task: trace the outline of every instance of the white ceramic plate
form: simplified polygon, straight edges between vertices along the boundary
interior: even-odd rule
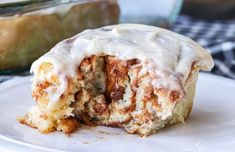
[[[235,81],[220,77],[207,74],[201,74],[199,78],[193,110],[191,115],[186,124],[179,124],[162,130],[157,133],[146,138],[140,138],[139,136],[126,134],[122,129],[103,127],[99,127],[88,129],[86,128],[80,129],[69,137],[59,132],[55,132],[47,135],[41,134],[36,130],[20,124],[16,121],[16,117],[26,112],[30,106],[34,104],[31,98],[30,92],[30,85],[29,78],[19,78],[8,81],[0,85],[0,151],[94,151],[99,152],[110,151],[114,152],[127,151],[133,151],[137,152],[148,151],[194,151],[233,151],[235,147]]]

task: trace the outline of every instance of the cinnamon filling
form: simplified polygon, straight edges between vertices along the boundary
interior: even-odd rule
[[[117,102],[123,100],[123,96],[126,90],[127,85],[130,85],[130,79],[128,73],[132,66],[139,64],[139,60],[135,59],[124,61],[111,56],[93,56],[83,60],[78,68],[78,76],[79,78],[77,86],[79,91],[75,95],[75,101],[71,106],[75,108],[74,112],[79,121],[83,122],[87,125],[95,124],[104,125],[121,126],[120,123],[122,122],[115,122],[108,124],[104,124],[104,120],[109,119],[111,111],[116,108],[114,105]],[[132,94],[130,99],[131,103],[135,103],[135,93],[133,89]],[[132,111],[134,108],[132,104],[131,105],[120,111]]]

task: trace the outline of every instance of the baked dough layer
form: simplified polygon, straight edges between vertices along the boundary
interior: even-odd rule
[[[33,96],[38,105],[34,107],[23,117],[18,118],[21,122],[37,129],[42,133],[46,133],[57,130],[67,133],[73,132],[77,128],[79,123],[83,123],[87,125],[101,125],[124,128],[129,133],[135,133],[142,136],[146,136],[153,133],[159,129],[172,124],[180,122],[184,122],[189,115],[191,110],[194,96],[196,82],[199,68],[193,66],[184,87],[186,96],[182,99],[180,93],[174,90],[169,91],[167,90],[156,88],[150,83],[152,80],[150,75],[139,76],[142,66],[138,60],[139,59],[134,59],[126,61],[110,56],[93,56],[83,60],[78,68],[78,75],[76,79],[70,78],[68,86],[69,86],[65,93],[61,96],[59,101],[52,107],[54,108],[47,111],[48,99],[47,89],[54,85],[61,85],[58,81],[58,76],[54,75],[48,80],[39,81],[33,91]],[[53,66],[49,64],[44,64],[41,68],[42,75],[46,76]],[[160,116],[165,114],[169,115],[164,119]],[[168,96],[170,94],[170,100],[168,100]],[[165,99],[164,101],[160,101],[159,99]]]
[[[91,30],[87,30],[69,39],[63,41],[57,45],[49,52],[36,61],[32,66],[32,70],[34,74],[32,88],[32,96],[38,104],[31,108],[25,116],[19,118],[20,122],[36,128],[42,133],[46,133],[57,130],[67,133],[73,132],[77,128],[79,123],[83,123],[87,125],[103,125],[123,128],[129,133],[135,133],[143,136],[147,136],[161,128],[180,122],[184,122],[190,114],[192,107],[198,73],[200,69],[209,70],[213,67],[213,61],[209,53],[193,41],[183,36],[158,28],[150,26],[133,24],[122,24]]]

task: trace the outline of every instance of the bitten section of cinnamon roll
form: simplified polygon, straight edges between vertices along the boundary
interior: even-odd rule
[[[145,136],[155,132],[160,128],[180,122],[184,122],[189,116],[192,106],[197,78],[199,70],[210,70],[213,66],[213,60],[208,52],[190,39],[172,32],[152,26],[133,24],[120,24],[91,30],[87,30],[71,38],[58,43],[51,51],[43,56],[33,63],[32,70],[34,74],[32,88],[32,95],[37,103],[25,116],[19,117],[19,121],[32,127],[36,128],[41,132],[45,133],[57,130],[69,133],[73,131],[82,123],[89,125],[103,125],[123,128],[129,133],[134,133]]]

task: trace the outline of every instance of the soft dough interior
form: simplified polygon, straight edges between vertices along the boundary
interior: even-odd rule
[[[51,74],[50,78],[46,77],[53,71],[53,66],[49,63],[42,64],[36,77],[43,79],[35,84],[33,90],[33,97],[37,102],[37,106],[32,107],[26,115],[19,118],[19,121],[32,127],[38,128],[42,132],[46,133],[55,130],[60,130],[68,134],[77,128],[79,123],[82,123],[86,125],[101,125],[117,127],[122,127],[129,133],[136,133],[142,136],[148,135],[165,126],[184,121],[188,116],[191,110],[198,70],[196,67],[193,67],[187,81],[183,87],[185,88],[186,96],[183,100],[179,101],[180,95],[176,90],[165,91],[165,90],[154,88],[151,82],[151,75],[145,74],[147,75],[138,76],[142,66],[138,59],[133,59],[125,61],[112,56],[92,56],[83,60],[77,70],[77,78],[68,78],[67,90],[61,95],[59,101],[52,106],[49,106],[49,99],[48,90],[52,90],[61,84],[58,76]],[[167,117],[163,119],[163,115],[167,115]],[[170,100],[167,98],[170,93]]]

